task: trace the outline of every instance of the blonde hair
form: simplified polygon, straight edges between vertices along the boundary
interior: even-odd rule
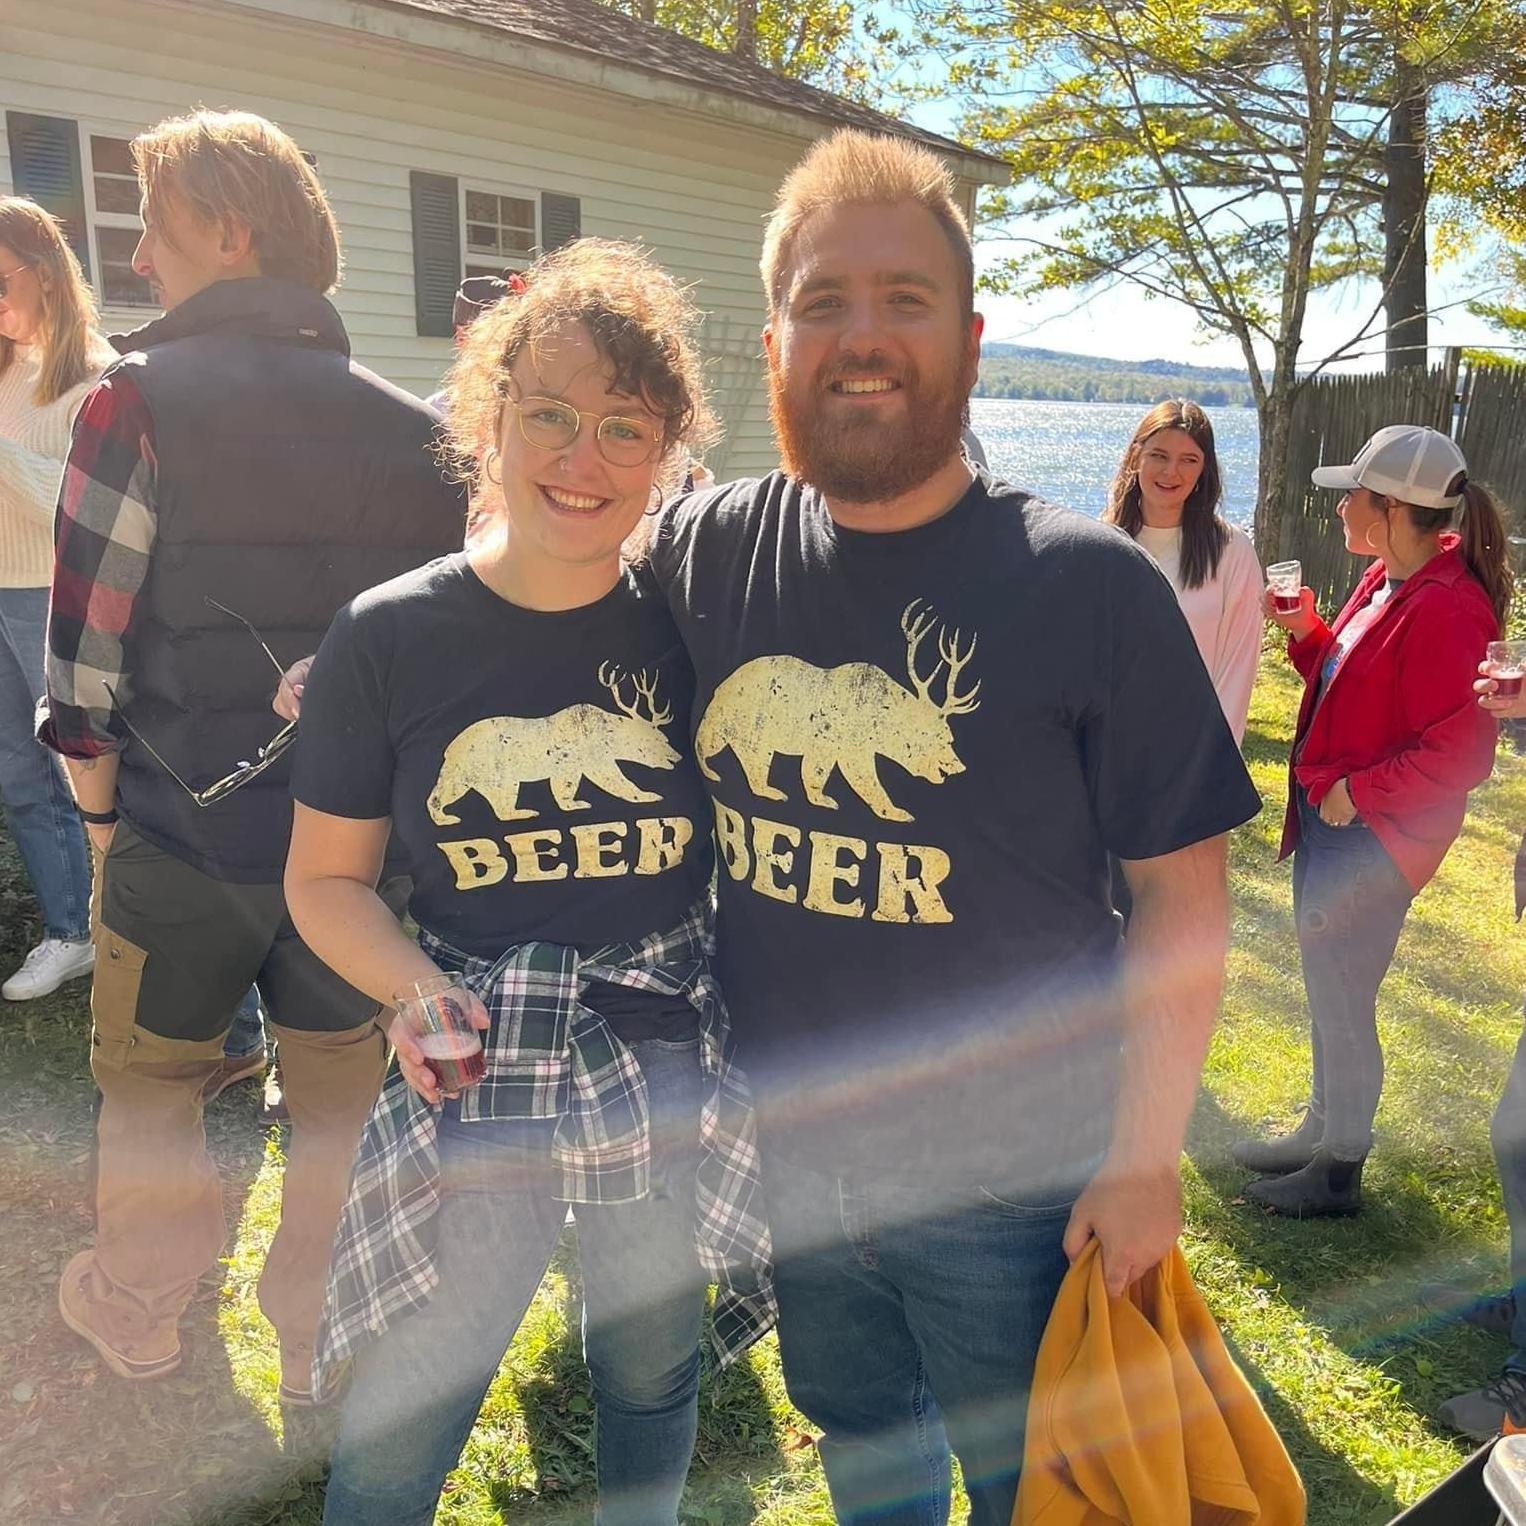
[[[270,121],[250,112],[197,110],[187,115],[164,120],[132,141],[131,149],[149,221],[162,224],[167,202],[182,205],[203,223],[225,224],[234,218],[250,227],[252,249],[263,275],[292,281],[323,294],[333,289],[339,278],[341,262],[337,224],[318,178],[292,138]]]
[[[894,204],[908,202],[922,207],[941,225],[958,261],[966,311],[973,312],[974,262],[969,226],[955,199],[952,175],[933,152],[905,139],[853,129],[841,129],[813,146],[783,181],[766,228],[760,265],[770,311],[778,311],[786,268],[801,226],[812,214],[847,204]]]
[[[48,405],[97,373],[99,368],[91,353],[98,317],[94,296],[56,218],[36,203],[22,197],[0,197],[0,244],[14,251],[20,260],[39,275],[43,306],[42,334],[39,340],[42,362],[34,400],[40,405]],[[10,367],[15,355],[15,343],[0,335],[0,376]]]
[[[697,339],[700,312],[676,281],[634,244],[585,237],[539,259],[517,278],[513,289],[472,323],[446,381],[445,415],[455,474],[466,483],[479,484],[482,460],[498,438],[514,365],[524,351],[569,325],[582,324],[611,368],[615,388],[643,401],[664,420],[663,455],[657,478],[662,487],[675,487],[690,451],[700,451],[719,430],[705,396],[702,358]]]

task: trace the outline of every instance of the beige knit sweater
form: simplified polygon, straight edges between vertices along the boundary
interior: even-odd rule
[[[35,400],[42,351],[36,346],[16,346],[11,364],[0,377],[0,588],[48,587],[52,578],[54,518],[64,462],[70,447],[73,424],[83,401],[103,370],[117,358],[109,344],[98,336],[90,347],[90,377],[50,404],[40,405]]]

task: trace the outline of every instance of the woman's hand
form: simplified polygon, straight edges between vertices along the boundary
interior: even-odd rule
[[[314,659],[310,655],[298,661],[285,671],[272,702],[272,708],[278,716],[289,722],[298,720],[302,695],[307,677]]]
[[[1299,589],[1300,606],[1298,611],[1289,613],[1276,609],[1274,591],[1269,587],[1263,590],[1262,611],[1264,616],[1284,629],[1296,640],[1304,640],[1313,630],[1317,622],[1313,591],[1307,585]]]
[[[444,1096],[458,1093],[443,1093],[436,1075],[426,1062],[423,1053],[405,1019],[395,1012],[387,1028],[388,1037],[397,1055],[400,1069],[409,1087],[430,1105],[438,1105]],[[481,1001],[467,990],[467,1017],[474,1027],[484,1033],[490,1028],[490,1018]]]
[[[1358,814],[1350,795],[1347,780],[1343,778],[1337,780],[1320,802],[1318,812],[1321,820],[1328,826],[1339,828],[1346,827],[1356,820]]]
[[[1514,697],[1502,698],[1498,696],[1498,682],[1489,674],[1489,666],[1486,662],[1479,664],[1478,670],[1481,676],[1473,685],[1479,706],[1500,719],[1515,719],[1526,718],[1526,687]]]

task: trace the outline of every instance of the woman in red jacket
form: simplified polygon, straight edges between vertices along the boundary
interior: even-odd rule
[[[1475,703],[1473,682],[1488,642],[1497,638],[1513,591],[1505,533],[1497,507],[1484,488],[1467,480],[1465,459],[1451,439],[1431,429],[1403,424],[1378,431],[1350,465],[1315,470],[1314,484],[1344,492],[1338,506],[1348,550],[1374,561],[1331,627],[1322,620],[1306,587],[1297,613],[1279,614],[1267,596],[1265,612],[1289,633],[1288,655],[1306,683],[1290,760],[1289,801],[1280,857],[1293,854],[1294,908],[1312,1029],[1313,1079],[1308,1111],[1296,1131],[1276,1139],[1248,1141],[1235,1148],[1236,1159],[1266,1176],[1245,1189],[1247,1197],[1282,1214],[1306,1216],[1355,1212],[1383,1079],[1383,1060],[1376,1027],[1376,1000],[1413,898],[1436,871],[1462,825],[1468,791],[1492,771],[1496,721]]]

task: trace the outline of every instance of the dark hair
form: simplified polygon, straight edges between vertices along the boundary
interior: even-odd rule
[[[1500,508],[1486,487],[1460,474],[1448,487],[1451,494],[1461,493],[1460,550],[1470,571],[1485,588],[1500,627],[1504,628],[1514,590],[1514,576],[1510,565],[1508,538]],[[1416,532],[1435,535],[1449,528],[1458,510],[1443,508],[1435,509],[1402,503]],[[1385,499],[1390,504],[1401,500]]]
[[[1229,527],[1217,511],[1222,498],[1222,484],[1211,423],[1200,405],[1185,399],[1169,399],[1158,404],[1144,417],[1132,436],[1110,488],[1103,520],[1117,525],[1134,539],[1143,525],[1139,465],[1146,443],[1161,430],[1173,429],[1185,432],[1204,453],[1201,474],[1183,509],[1180,575],[1184,589],[1195,589],[1214,576],[1229,538]]]

